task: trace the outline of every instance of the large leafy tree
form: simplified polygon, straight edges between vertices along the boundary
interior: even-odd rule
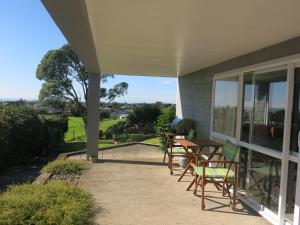
[[[44,82],[39,94],[39,100],[41,104],[54,107],[61,107],[67,103],[72,104],[78,109],[83,119],[86,128],[86,117],[88,93],[88,73],[83,64],[68,44],[67,44],[56,50],[51,50],[46,53],[37,68],[36,73],[36,77]],[[111,89],[101,88],[100,98],[106,102],[113,102],[117,97],[122,96],[127,93],[128,85],[125,81],[117,84]],[[105,83],[109,78],[113,78],[114,74],[102,74],[101,77],[100,82]]]

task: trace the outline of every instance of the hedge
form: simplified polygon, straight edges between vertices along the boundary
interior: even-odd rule
[[[52,146],[62,141],[64,133],[67,131],[67,118],[63,116],[39,116],[36,110],[31,107],[24,105],[0,105],[0,170],[11,165],[22,164],[28,163],[35,156],[46,153]]]

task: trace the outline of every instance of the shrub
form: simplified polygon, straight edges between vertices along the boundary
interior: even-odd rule
[[[54,146],[58,143],[62,143],[64,140],[64,135],[66,131],[67,133],[68,127],[68,120],[67,116],[61,115],[42,115],[44,116],[40,116],[44,124],[45,140],[45,145],[49,147],[53,147]]]
[[[155,126],[156,132],[160,137],[160,142],[163,149],[166,147],[166,140],[163,134],[163,132],[168,131],[171,121],[175,118],[176,112],[175,107],[170,107],[163,109],[163,110],[161,114],[157,119],[155,123]]]
[[[42,172],[45,172],[57,174],[64,174],[73,173],[78,174],[84,169],[86,165],[85,165],[84,161],[69,159],[58,159],[49,163],[45,166],[43,167]]]
[[[0,107],[0,147],[1,151],[0,160],[1,160],[0,167],[2,168],[8,165],[10,165],[28,161],[31,157],[38,154],[42,150],[44,146],[43,141],[44,139],[43,124],[35,110],[27,106],[23,105],[4,105]]]
[[[64,133],[67,129],[67,118],[60,116],[39,116],[36,110],[28,106],[19,104],[21,105],[0,105],[0,170],[5,167],[17,164],[29,163],[31,158],[46,152],[49,148],[58,143],[63,141],[63,137]]]
[[[139,125],[140,129],[141,127],[145,133],[150,133],[153,131],[153,127],[151,130],[151,126],[160,114],[160,109],[158,105],[147,104],[143,104],[143,105],[135,107],[131,113],[129,114],[128,119],[130,125]]]
[[[117,139],[122,139],[123,141],[124,137],[124,135],[127,135],[128,137],[127,130],[129,126],[127,122],[125,121],[119,121],[118,123],[109,127],[105,133],[105,138],[110,139],[110,138],[114,138],[115,140],[120,141]],[[122,135],[123,137],[121,137]]]
[[[94,201],[90,193],[84,191],[77,187],[56,181],[44,185],[34,184],[27,184],[10,186],[7,191],[0,196],[0,225],[9,225],[22,224],[27,225],[35,224],[46,225],[50,224],[77,225],[81,225],[92,224],[92,220],[93,216],[92,209],[94,205]]]

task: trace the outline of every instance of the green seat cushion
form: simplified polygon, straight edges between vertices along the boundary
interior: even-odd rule
[[[173,147],[172,150],[173,153],[186,153],[186,152],[183,147]],[[188,152],[191,153],[193,152],[192,149],[188,149]]]
[[[210,167],[205,167],[205,177],[210,178],[224,178],[228,170],[228,168]],[[202,176],[203,171],[203,167],[196,167],[194,171],[196,174]],[[234,172],[231,170],[230,169],[227,178],[228,179],[233,179],[234,177]]]

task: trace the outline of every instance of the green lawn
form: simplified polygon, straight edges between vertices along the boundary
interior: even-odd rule
[[[61,145],[57,146],[56,151],[61,152],[66,152],[77,151],[86,149],[86,134],[84,128],[83,122],[81,117],[68,117],[68,130],[64,137],[65,142],[60,144]],[[122,120],[116,119],[107,119],[100,122],[99,129],[105,132],[109,127],[117,123]],[[99,140],[98,148],[102,148],[109,147],[114,145],[113,140],[109,139],[103,140]],[[74,140],[73,138],[74,135]]]
[[[148,139],[143,141],[142,143],[151,144],[160,145],[160,142],[159,137],[155,137],[155,138]]]
[[[68,122],[68,130],[66,134],[65,135],[65,141],[73,141],[73,135],[75,141],[86,141],[86,136],[82,119],[81,117],[68,117],[69,121]],[[100,122],[99,129],[105,132],[108,128],[109,127],[119,122],[121,120],[117,119],[107,119]]]

